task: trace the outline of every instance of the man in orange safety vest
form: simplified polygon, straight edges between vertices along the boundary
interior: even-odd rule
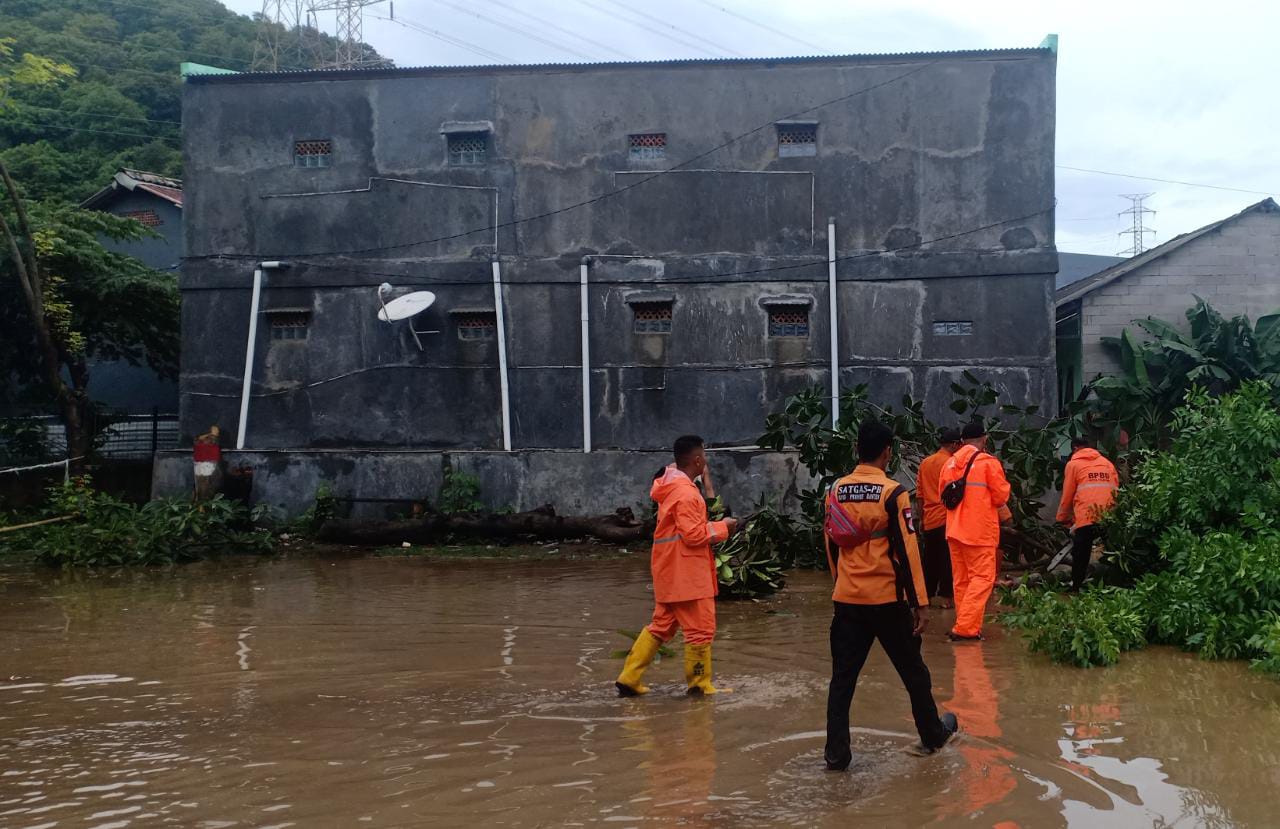
[[[1098,535],[1097,519],[1113,505],[1118,483],[1117,471],[1114,465],[1091,446],[1087,439],[1077,438],[1072,440],[1073,453],[1066,467],[1060,506],[1056,517],[1058,522],[1070,525],[1072,530],[1072,591],[1079,591],[1086,579],[1094,542]]]
[[[651,623],[638,636],[615,683],[619,696],[638,696],[648,692],[641,678],[662,644],[674,637],[677,627],[683,630],[685,645],[684,663],[688,694],[713,694],[730,689],[716,689],[712,684],[711,646],[716,630],[715,597],[718,593],[718,578],[712,546],[728,539],[739,523],[733,518],[708,522],[706,501],[694,482],[707,467],[703,438],[690,435],[678,438],[674,445],[674,463],[661,470],[653,481],[650,494],[659,507],[651,555],[651,561],[655,606]]]
[[[947,487],[954,482],[962,482],[963,496],[956,507],[947,511],[946,535],[951,550],[956,617],[955,624],[947,636],[953,641],[980,640],[984,613],[996,580],[999,538],[1002,513],[1012,491],[1002,466],[994,456],[986,452],[987,432],[981,421],[973,421],[963,427],[961,435],[964,445],[944,464],[939,483],[945,500]]]

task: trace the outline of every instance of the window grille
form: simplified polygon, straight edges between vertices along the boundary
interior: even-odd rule
[[[629,157],[633,160],[661,160],[666,158],[666,141],[667,137],[665,133],[647,133],[629,135]]]
[[[646,302],[632,304],[634,316],[633,329],[634,333],[655,334],[670,334],[671,330],[673,302]]]
[[[779,157],[816,156],[816,140],[817,124],[778,124],[777,129]]]
[[[466,341],[479,341],[496,339],[496,312],[481,312],[467,312],[456,315],[456,320],[458,339]]]
[[[769,323],[769,337],[774,338],[784,337],[789,338],[807,338],[809,334],[809,317],[808,308],[800,306],[790,306],[783,305],[768,307]]]
[[[966,336],[973,334],[973,325],[972,321],[934,321],[932,325],[932,329],[934,336]]]
[[[139,222],[147,227],[157,227],[163,225],[164,223],[155,210],[142,210],[128,211],[118,214],[123,218],[132,219]]]
[[[486,160],[488,139],[488,134],[484,132],[467,132],[463,133],[451,133],[447,135],[448,153],[448,163],[453,166],[472,166],[484,164]]]
[[[272,340],[303,340],[307,338],[310,316],[309,312],[303,311],[266,311],[269,321]]]
[[[294,166],[310,168],[326,168],[330,166],[332,151],[332,142],[328,140],[309,140],[295,142]]]

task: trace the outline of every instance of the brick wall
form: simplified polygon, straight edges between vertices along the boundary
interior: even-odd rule
[[[1251,319],[1280,309],[1280,212],[1255,212],[1248,214],[1149,263],[1082,298],[1083,379],[1115,370],[1117,361],[1099,343],[1102,336],[1116,336],[1135,319],[1153,316],[1187,328],[1185,313],[1199,295],[1227,317],[1245,312]]]

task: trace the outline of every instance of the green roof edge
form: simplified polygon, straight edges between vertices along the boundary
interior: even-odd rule
[[[233,70],[190,62],[181,62],[180,67],[180,74],[183,78],[193,75],[213,75],[238,74],[237,70]]]
[[[1040,44],[1038,48],[1044,48],[1049,50],[1055,54],[1058,52],[1058,44],[1059,36],[1055,33],[1051,33],[1046,35]]]

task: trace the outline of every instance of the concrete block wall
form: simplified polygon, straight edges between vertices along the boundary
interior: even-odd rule
[[[1116,358],[1101,346],[1102,336],[1118,336],[1133,320],[1152,316],[1174,324],[1185,331],[1189,327],[1184,314],[1199,295],[1227,317],[1246,313],[1251,319],[1280,310],[1280,212],[1259,210],[1246,214],[1129,273],[1114,282],[1086,295],[1082,301],[1083,379],[1118,370]]]

